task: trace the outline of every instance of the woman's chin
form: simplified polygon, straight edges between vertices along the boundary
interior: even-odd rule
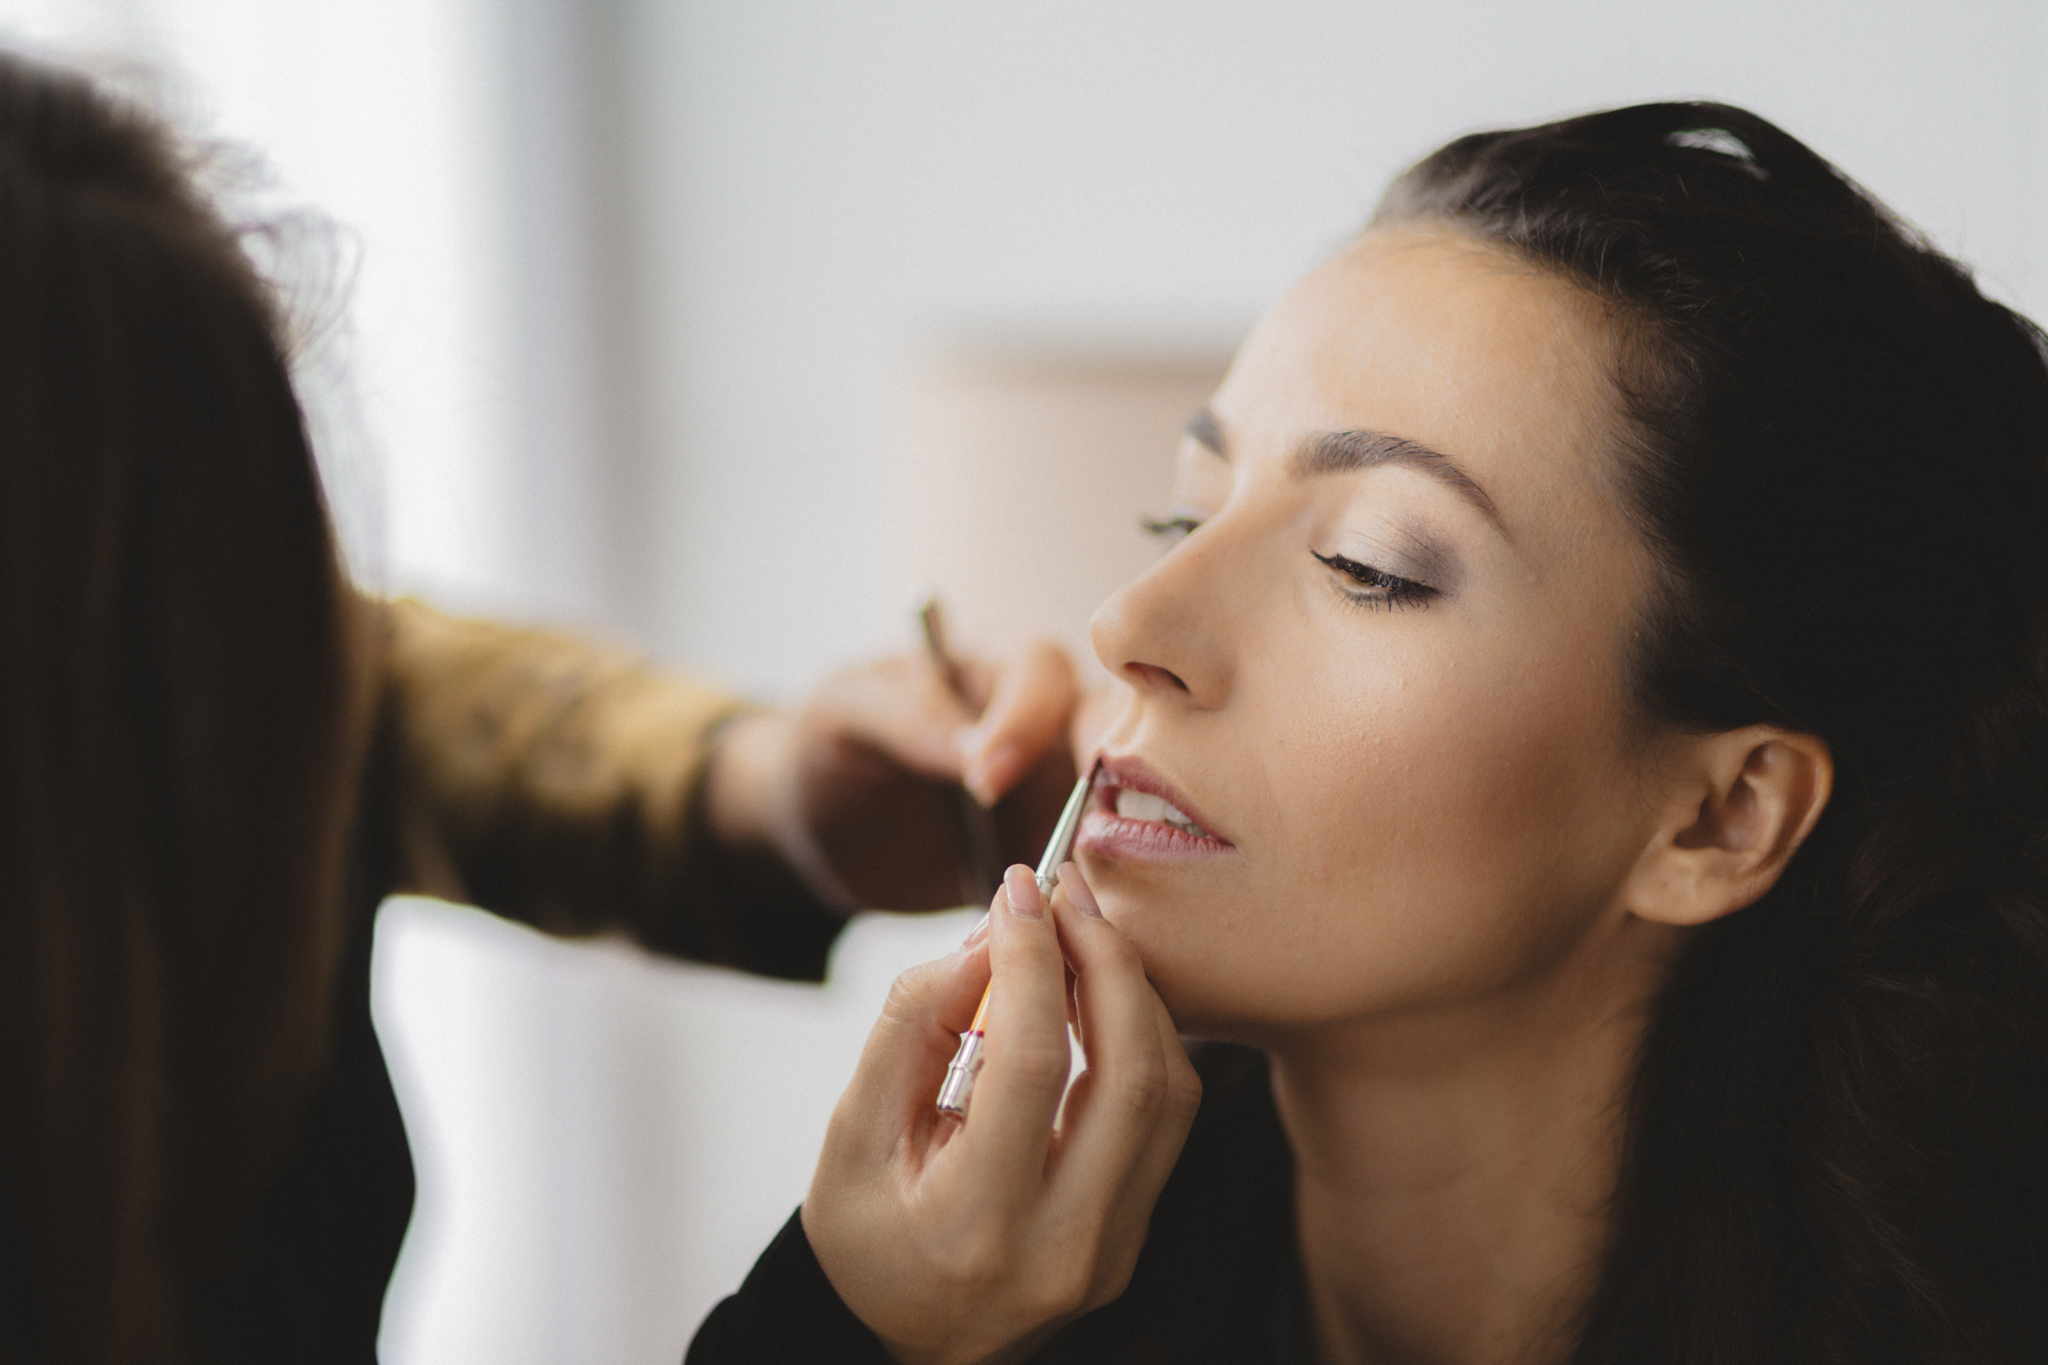
[[[1232,998],[1232,987],[1238,984],[1228,964],[1208,962],[1203,954],[1191,953],[1187,935],[1167,933],[1167,926],[1139,912],[1120,920],[1116,910],[1105,905],[1105,915],[1123,931],[1144,964],[1147,978],[1166,1008],[1178,1032],[1184,1039],[1225,1042],[1250,1041],[1250,1035],[1258,1025],[1245,1017],[1244,1002]]]
[[[1262,1002],[1270,1014],[1285,1002],[1248,1000],[1247,987],[1259,964],[1245,960],[1246,945],[1230,907],[1257,901],[1257,892],[1228,875],[1230,859],[1217,859],[1204,849],[1192,859],[1127,859],[1100,847],[1084,850],[1082,868],[1105,916],[1132,945],[1182,1037],[1215,1041],[1249,1041]]]

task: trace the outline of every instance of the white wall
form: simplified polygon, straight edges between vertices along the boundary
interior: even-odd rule
[[[1614,2],[1375,4],[1304,0],[1023,0],[1001,7],[936,0],[0,0],[0,19],[44,42],[137,53],[179,67],[216,128],[266,149],[289,191],[350,227],[360,245],[350,477],[386,492],[369,567],[385,581],[523,614],[596,620],[761,692],[788,695],[829,664],[904,642],[899,508],[911,445],[903,400],[954,335],[1027,335],[1057,349],[1182,353],[1215,347],[1361,220],[1387,176],[1454,132],[1632,99],[1699,95],[1747,103],[1803,136],[1979,267],[1996,293],[2048,312],[2048,23],[2036,3],[1740,0],[1685,8]],[[394,1293],[386,1358],[416,1362],[673,1361],[703,1307],[731,1286],[802,1187],[811,1150],[879,990],[899,963],[937,951],[960,926],[870,922],[844,944],[836,986],[818,992],[551,944],[463,911],[414,902],[386,920],[378,1001],[422,1151],[422,1215]],[[769,1048],[802,1062],[784,1085],[767,1084]]]
[[[658,452],[651,506],[672,546],[659,565],[662,609],[646,625],[666,651],[781,689],[831,662],[902,638],[888,549],[897,462],[886,400],[901,358],[951,322],[1169,343],[1237,328],[1363,219],[1388,176],[1455,132],[1638,99],[1705,95],[1751,105],[1813,143],[1983,269],[2001,292],[2048,305],[2048,116],[2041,6],[2013,0],[1951,5],[1886,0],[1749,0],[1679,7],[1631,0],[1404,4],[1055,0],[999,5],[754,0],[632,6],[629,85],[638,92],[638,239],[648,244],[640,326],[648,450]]]

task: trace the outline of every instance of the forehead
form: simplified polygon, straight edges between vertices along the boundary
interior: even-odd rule
[[[1540,515],[1551,494],[1572,490],[1607,501],[1603,457],[1616,413],[1608,366],[1609,334],[1597,302],[1577,286],[1455,232],[1403,229],[1366,234],[1304,279],[1254,328],[1213,406],[1235,450],[1282,453],[1313,432],[1362,429],[1390,433],[1446,453],[1485,488],[1506,514]]]

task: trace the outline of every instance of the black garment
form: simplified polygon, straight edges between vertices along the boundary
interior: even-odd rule
[[[1292,1218],[1292,1158],[1273,1106],[1265,1055],[1235,1046],[1203,1045],[1194,1056],[1205,1087],[1202,1109],[1153,1215],[1148,1237],[1128,1289],[1117,1300],[1063,1328],[1030,1359],[1038,1365],[1222,1365],[1293,1365],[1307,1359],[1299,1265]],[[841,1302],[818,1266],[796,1217],[792,1217],[756,1264],[738,1293],[720,1303],[707,1318],[689,1349],[685,1365],[762,1365],[798,1361],[830,1365],[888,1365],[880,1343]]]
[[[195,938],[188,956],[164,959],[180,992],[215,994],[271,1029],[255,1056],[291,1072],[252,1078],[243,1053],[221,1057],[166,1036],[160,1080],[191,1089],[158,1100],[183,1126],[159,1135],[149,1158],[161,1188],[122,1196],[150,1219],[164,1299],[128,1303],[140,1321],[159,1311],[171,1358],[193,1365],[373,1365],[383,1298],[413,1206],[415,1174],[370,1009],[371,956],[378,906],[390,893],[413,892],[466,902],[560,935],[623,934],[659,953],[791,979],[821,979],[829,946],[842,926],[770,847],[729,847],[712,837],[702,791],[714,735],[737,705],[716,688],[648,670],[629,655],[547,633],[451,619],[416,602],[359,600],[365,655],[352,661],[377,701],[344,746],[359,762],[335,896],[274,908],[305,931],[306,960],[291,992],[273,991],[276,962],[245,963],[237,940]],[[0,1362],[48,1360],[55,1331],[38,1255],[57,1241],[33,1235],[38,1154],[14,1152],[15,1125],[0,1124]],[[286,1107],[261,1115],[216,1112],[194,1096],[251,1092]],[[221,1205],[223,1181],[192,1153],[231,1153],[247,1183]],[[16,1058],[46,1043],[17,1041]]]
[[[376,911],[384,897],[407,884],[392,797],[399,758],[387,726],[382,728],[366,774],[348,885],[349,945],[339,974],[329,1058],[282,1162],[244,1219],[224,1268],[194,1283],[190,1307],[194,1365],[374,1365],[382,1304],[413,1206],[415,1185],[408,1144],[370,1011],[370,963]],[[702,802],[692,801],[672,876],[659,889],[666,915],[643,914],[628,927],[652,950],[790,979],[822,980],[829,947],[845,921],[819,907],[793,879],[773,868],[737,865],[702,825]],[[477,895],[488,908],[518,912],[528,909],[505,896]],[[643,868],[653,860],[643,854],[621,865]]]

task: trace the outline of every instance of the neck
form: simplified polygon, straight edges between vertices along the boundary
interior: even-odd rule
[[[1665,977],[1678,933],[1631,919],[1602,950],[1582,953],[1542,979],[1516,984],[1476,1004],[1374,1020],[1273,1043],[1275,1100],[1296,1156],[1296,1217],[1318,1357],[1329,1365],[1529,1365],[1561,1358],[1597,1279],[1624,1134],[1625,1102],[1651,1000]]]

